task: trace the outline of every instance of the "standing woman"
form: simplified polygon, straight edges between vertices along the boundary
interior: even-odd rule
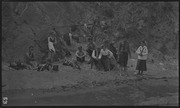
[[[92,57],[92,53],[94,49],[96,46],[95,41],[94,43],[92,39],[90,39],[88,44],[87,47],[86,51],[88,54],[90,58],[89,64],[90,63],[91,63],[93,58]]]
[[[101,59],[101,62],[103,67],[105,71],[110,71],[110,58],[114,57],[113,56],[113,54],[110,50],[106,49],[108,48],[104,46],[106,45],[103,45],[101,51],[100,49],[100,53],[98,59]]]
[[[122,70],[126,71],[128,60],[128,55],[131,59],[131,54],[129,46],[129,44],[126,39],[124,40],[122,40],[124,41],[119,44],[118,55],[118,61],[120,65],[121,70],[124,71]]]
[[[55,35],[55,32],[54,31],[50,33],[48,37],[48,42],[49,54],[51,64],[53,61],[54,53],[55,55],[56,51],[54,47],[54,44],[58,43],[57,42]]]
[[[146,42],[145,41],[141,41],[140,44],[140,45],[136,52],[138,54],[138,58],[136,70],[138,70],[138,74],[141,75],[143,75],[143,71],[147,71],[146,63],[148,51],[146,44]]]

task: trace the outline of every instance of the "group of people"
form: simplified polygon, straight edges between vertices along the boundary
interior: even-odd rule
[[[87,46],[87,50],[86,51],[82,49],[82,46],[79,47],[76,53],[76,59],[77,61],[82,63],[85,62],[85,57],[88,56],[90,57],[90,61],[89,62],[91,65],[91,69],[92,69],[94,65],[98,71],[99,70],[103,69],[105,71],[109,71],[116,67],[118,63],[122,72],[123,71],[125,72],[127,69],[128,58],[131,58],[131,53],[129,45],[129,43],[127,40],[127,38],[125,38],[119,43],[119,47],[117,48],[116,49],[114,45],[115,43],[116,42],[112,42],[108,45],[104,43],[104,44],[99,47],[97,47],[95,43],[91,40]],[[141,41],[139,46],[136,52],[138,55],[138,57],[136,69],[138,70],[138,74],[141,75],[143,75],[143,71],[145,71],[147,70],[146,63],[148,51],[145,41]]]
[[[85,51],[82,46],[79,46],[78,49],[75,54],[76,58],[77,59],[72,59],[70,54],[65,56],[63,65],[67,65],[81,69],[79,63],[83,63],[87,62],[86,59],[84,59],[88,56],[90,59],[88,62],[91,66],[90,66],[92,70],[93,66],[98,70],[110,71],[118,65],[116,64],[119,64],[121,71],[126,71],[127,69],[128,58],[131,58],[131,53],[129,45],[129,43],[127,40],[127,38],[125,38],[119,43],[119,47],[117,49],[114,45],[115,42],[111,42],[110,44],[102,44],[99,48],[91,39],[87,46],[87,48]],[[146,63],[148,51],[145,41],[141,41],[139,46],[136,52],[138,55],[138,57],[136,69],[138,70],[138,74],[141,75],[144,73],[142,72],[147,70]],[[52,35],[56,34],[53,32],[48,38],[49,58],[50,62],[53,62],[53,56],[56,52],[56,51],[53,45],[57,43],[55,36]],[[33,51],[33,46],[31,46],[30,45],[29,50],[25,57],[26,57],[26,64],[33,66],[38,65],[33,62],[34,60],[35,62]]]

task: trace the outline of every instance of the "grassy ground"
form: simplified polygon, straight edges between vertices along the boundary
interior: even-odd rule
[[[120,84],[126,84],[126,82],[128,86],[128,81],[132,82],[138,81],[138,77],[134,76],[135,71],[136,61],[135,59],[130,59],[128,62],[128,71],[129,77],[121,76],[120,75],[122,72],[116,70],[116,71],[105,72],[101,71],[97,71],[94,69],[90,69],[90,65],[84,64],[81,65],[82,69],[81,71],[59,64],[59,68],[60,70],[58,72],[42,71],[41,72],[28,70],[13,71],[8,68],[6,63],[3,63],[2,68],[2,87],[3,95],[10,95],[14,98],[21,97],[25,97],[25,94],[30,93],[35,93],[40,95],[38,96],[46,96],[57,95],[57,93],[63,93],[61,94],[82,90],[83,92],[85,88],[92,88],[89,90],[93,90],[98,87],[107,86],[112,86],[112,85],[116,86],[116,82]],[[148,86],[157,88],[158,86],[162,85],[166,86],[167,82],[163,80],[168,80],[168,85],[171,86],[178,86],[178,77],[179,77],[177,68],[178,64],[167,63],[159,64],[158,62],[154,63],[153,64],[148,62],[147,66],[147,70],[149,71],[145,72],[145,77],[142,84],[140,85],[148,85]],[[171,98],[177,100],[176,98],[176,94],[174,94],[166,98],[164,96],[163,98],[154,96],[154,98],[150,97],[145,99],[143,98],[144,101],[139,102],[135,102],[139,105],[150,105],[159,104],[153,99],[155,99],[162,103],[162,101],[165,102],[170,102]],[[162,81],[158,81],[155,79],[162,79]],[[175,79],[172,82],[171,79]],[[138,91],[138,95],[140,95],[139,93]],[[132,84],[133,85],[136,83]],[[135,97],[137,96],[132,96]]]

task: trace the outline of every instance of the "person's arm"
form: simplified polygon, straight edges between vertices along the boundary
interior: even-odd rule
[[[148,50],[146,46],[144,48],[144,52],[143,50],[142,55],[147,55],[148,54]]]
[[[78,57],[79,57],[78,52],[80,51],[76,51],[75,55]]]
[[[113,53],[109,50],[108,49],[109,57],[112,58],[113,57]]]
[[[140,54],[140,47],[138,47],[138,49],[136,51],[137,54]]]
[[[95,54],[95,50],[93,50],[92,54],[92,58],[96,59]]]

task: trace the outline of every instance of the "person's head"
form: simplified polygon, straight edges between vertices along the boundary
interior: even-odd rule
[[[80,51],[82,51],[82,46],[79,46],[78,49]]]
[[[53,31],[52,30],[49,34],[49,36],[55,37],[53,36],[55,36],[55,32]]]
[[[100,47],[104,50],[106,49],[106,46],[104,44]]]
[[[33,51],[34,49],[34,47],[33,46],[29,46],[29,51]]]

